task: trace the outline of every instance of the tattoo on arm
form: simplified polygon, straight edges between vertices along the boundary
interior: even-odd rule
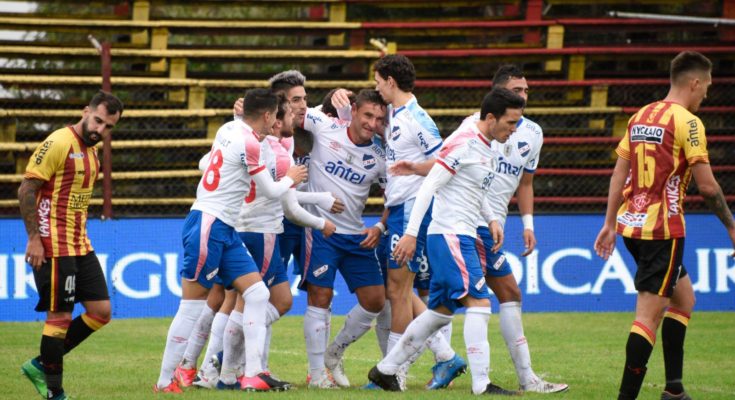
[[[718,189],[714,196],[708,197],[704,197],[706,203],[710,209],[718,217],[725,227],[729,229],[733,227],[734,223],[732,214],[728,206],[725,198],[721,188]]]
[[[37,210],[36,199],[38,191],[44,183],[44,181],[37,179],[24,179],[18,191],[18,196],[21,214],[24,221],[27,233],[29,236],[39,233],[37,219]]]

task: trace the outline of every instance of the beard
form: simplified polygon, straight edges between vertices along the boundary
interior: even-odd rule
[[[88,121],[84,120],[82,124],[82,139],[85,144],[89,147],[93,146],[100,142],[102,138],[98,133],[90,131],[88,128]]]

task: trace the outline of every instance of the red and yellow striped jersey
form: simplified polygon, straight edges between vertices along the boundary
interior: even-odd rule
[[[617,232],[625,237],[648,240],[656,240],[685,237],[685,222],[683,212],[683,202],[691,176],[691,166],[699,162],[709,163],[705,133],[705,129],[700,119],[679,104],[660,101],[642,107],[629,121],[626,134],[617,147],[616,151],[619,156],[630,161],[631,168],[623,190],[624,203],[618,211],[617,222]]]
[[[40,179],[45,181],[38,195],[37,204],[37,219],[40,233],[47,257],[76,256],[85,255],[93,250],[86,231],[87,210],[92,195],[93,185],[98,175],[99,165],[96,148],[86,146],[77,132],[71,126],[57,130],[50,135],[39,145],[31,157],[24,176],[27,178]]]

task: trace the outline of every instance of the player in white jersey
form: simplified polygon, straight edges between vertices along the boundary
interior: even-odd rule
[[[307,291],[308,305],[304,318],[304,332],[311,379],[308,387],[325,388],[334,386],[326,370],[324,354],[329,340],[330,308],[336,271],[340,271],[350,291],[356,294],[359,303],[348,313],[344,326],[334,339],[339,355],[337,364],[330,367],[337,383],[341,386],[350,386],[342,368],[341,356],[346,347],[364,334],[383,307],[385,295],[382,276],[372,250],[377,244],[381,232],[377,227],[366,228],[361,217],[372,183],[384,181],[385,166],[383,149],[373,144],[372,139],[375,131],[384,127],[385,105],[375,90],[363,90],[357,96],[351,112],[351,122],[332,118],[315,109],[308,109],[303,127],[313,133],[314,139],[308,178],[308,192],[329,191],[344,201],[345,211],[330,218],[337,227],[335,234],[326,239],[319,231],[306,228],[304,251],[304,268],[300,288]],[[307,204],[306,209],[318,216],[327,218],[327,212]]]
[[[477,123],[463,126],[449,137],[440,151],[439,158],[421,186],[405,233],[394,249],[394,258],[401,263],[414,255],[419,226],[434,196],[432,221],[428,229],[427,242],[427,253],[434,268],[430,286],[429,309],[413,320],[399,342],[379,364],[371,370],[368,376],[370,380],[385,390],[401,391],[396,374],[398,370],[429,336],[451,321],[453,314],[458,307],[467,307],[464,328],[464,334],[472,380],[472,392],[477,394],[517,395],[491,383],[489,377],[489,344],[487,340],[487,326],[490,314],[489,294],[476,248],[476,223],[488,200],[488,194],[494,179],[499,155],[492,150],[490,140],[505,142],[515,129],[525,103],[520,96],[504,88],[497,88],[484,98],[481,107],[481,118]],[[493,232],[499,249],[502,232],[497,223],[493,222]],[[485,215],[489,222],[493,217]]]
[[[208,167],[199,183],[196,200],[185,222],[183,231],[184,253],[184,265],[182,271],[182,301],[170,326],[158,381],[154,388],[154,392],[181,392],[179,386],[172,377],[185,349],[190,331],[200,314],[213,279],[218,276],[226,286],[232,286],[242,295],[247,305],[243,314],[247,349],[258,355],[257,349],[262,349],[265,336],[265,309],[270,295],[260,277],[259,270],[246,250],[234,229],[241,202],[249,189],[251,181],[256,182],[267,197],[280,197],[294,184],[302,181],[306,172],[304,167],[293,167],[280,182],[274,183],[269,174],[262,174],[266,167],[261,162],[258,132],[267,132],[274,125],[277,109],[277,98],[269,89],[256,89],[246,92],[244,121],[232,121],[222,126],[218,131],[212,147]],[[254,375],[245,377],[246,386],[255,390],[285,389],[287,386],[260,371],[260,359]]]

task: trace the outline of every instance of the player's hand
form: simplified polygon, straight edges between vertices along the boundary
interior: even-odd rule
[[[520,256],[525,257],[532,253],[536,246],[537,242],[535,236],[534,231],[530,229],[524,229],[523,233],[523,237],[525,250]]]
[[[242,117],[244,113],[244,98],[238,98],[234,104],[233,107],[233,114],[237,116],[241,116]]]
[[[334,201],[330,210],[329,209],[330,213],[337,214],[341,213],[345,210],[345,206],[343,202],[334,194],[332,194]]]
[[[594,244],[594,248],[598,256],[606,260],[608,259],[614,250],[616,242],[616,234],[615,230],[611,227],[604,225],[600,231]]]
[[[45,251],[42,242],[39,235],[33,235],[28,241],[25,256],[26,262],[31,265],[34,270],[38,270],[41,266],[46,260],[45,255]]]
[[[349,97],[349,96],[353,94],[351,91],[341,88],[336,90],[332,97],[331,101],[333,106],[338,110],[341,108],[351,107],[351,103]]]
[[[302,182],[306,179],[308,175],[308,171],[306,167],[302,165],[294,165],[289,168],[286,174],[286,176],[292,179],[295,185],[296,185]]]
[[[415,165],[413,162],[405,160],[399,160],[390,167],[388,171],[391,175],[398,176],[412,175],[415,174]]]
[[[331,221],[327,220],[325,220],[325,222],[324,226],[321,231],[323,236],[323,237],[327,238],[331,236],[336,230],[336,226]]]
[[[392,254],[394,259],[398,265],[402,265],[407,264],[409,260],[413,258],[416,248],[416,237],[410,235],[404,234],[400,239],[396,245],[394,249]]]
[[[367,235],[365,239],[360,243],[360,247],[370,249],[376,248],[378,244],[382,233],[380,229],[376,227],[371,227],[363,230],[361,233]]]
[[[504,234],[502,226],[496,221],[490,221],[489,228],[494,244],[490,251],[493,253],[497,253],[503,245],[504,239]]]

